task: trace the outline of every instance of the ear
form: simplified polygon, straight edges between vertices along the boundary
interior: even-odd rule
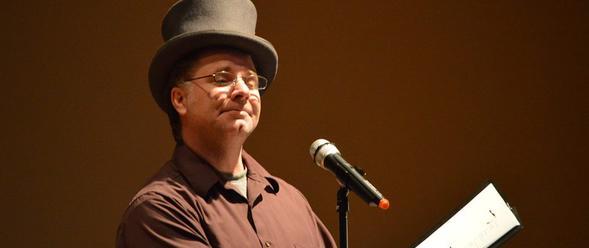
[[[180,116],[183,116],[187,111],[187,93],[185,89],[178,87],[173,87],[171,90],[170,94],[170,98],[172,105]]]

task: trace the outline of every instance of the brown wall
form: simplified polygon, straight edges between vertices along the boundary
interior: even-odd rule
[[[507,1],[284,1],[258,0],[259,20],[257,33],[273,42],[281,56],[278,78],[264,97],[262,122],[246,146],[270,171],[299,187],[336,237],[338,220],[334,211],[336,184],[332,176],[313,165],[306,150],[317,137],[335,141],[348,160],[365,168],[371,181],[392,201],[388,212],[370,208],[353,195],[350,216],[350,247],[408,247],[479,188],[484,181],[492,178],[519,212],[525,228],[504,247],[579,247],[585,244],[589,217],[584,208],[589,191],[586,185],[589,114],[587,85],[589,81],[589,7],[586,1],[551,1],[537,2]],[[129,199],[141,185],[170,155],[173,145],[166,119],[151,99],[145,79],[149,61],[160,44],[159,22],[172,1],[8,1],[1,7],[2,91],[2,163],[0,177],[3,219],[0,231],[2,247],[85,247],[113,247],[116,226]]]

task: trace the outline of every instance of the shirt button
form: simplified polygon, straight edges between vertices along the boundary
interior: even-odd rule
[[[265,247],[271,247],[272,243],[270,241],[266,241],[265,243]]]

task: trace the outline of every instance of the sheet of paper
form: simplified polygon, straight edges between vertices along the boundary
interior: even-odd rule
[[[490,183],[468,203],[453,216],[416,247],[419,248],[481,248],[488,247],[507,233],[512,229],[521,225],[507,203],[503,199],[494,186]]]

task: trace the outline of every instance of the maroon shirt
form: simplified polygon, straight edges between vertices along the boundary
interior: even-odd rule
[[[197,156],[184,146],[178,146],[175,151],[173,157],[134,197],[124,215],[117,234],[117,247],[285,247],[336,247],[334,240],[327,229],[315,214],[302,194],[295,188],[281,179],[270,175],[266,170],[247,153],[243,152],[243,160],[247,168],[247,200],[237,192],[232,185],[221,180],[212,166]]]

